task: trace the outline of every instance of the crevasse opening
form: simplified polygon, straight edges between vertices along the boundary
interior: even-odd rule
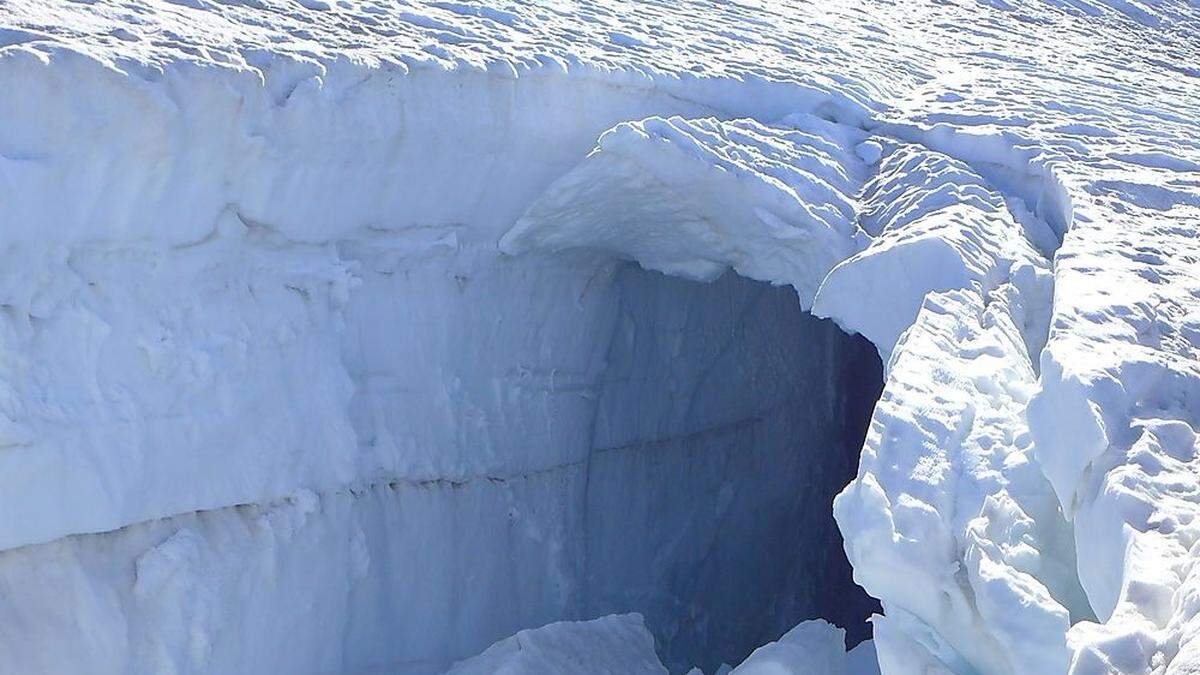
[[[614,274],[617,308],[605,365],[598,379],[596,412],[587,464],[584,615],[641,612],[656,637],[663,662],[678,672],[697,664],[710,673],[722,663],[738,663],[756,647],[777,638],[802,620],[821,617],[846,628],[850,647],[870,635],[866,619],[879,605],[854,583],[832,515],[832,497],[853,478],[872,409],[883,384],[881,361],[871,344],[801,310],[794,290],[745,279],[730,271],[710,284],[669,277],[625,263]]]
[[[599,251],[683,278],[710,282],[729,269],[747,277],[793,288],[801,306],[870,341],[884,359],[887,384],[874,408],[855,477],[836,498],[833,510],[856,581],[881,602],[883,614],[874,621],[874,648],[885,671],[921,668],[970,672],[977,663],[1000,663],[1018,673],[1057,670],[1066,657],[1062,639],[1072,617],[1087,613],[1074,573],[1074,551],[1030,434],[1024,410],[1038,378],[1034,363],[1046,340],[1053,283],[1046,254],[1058,245],[1057,231],[1020,196],[1006,192],[967,162],[933,149],[907,133],[879,135],[813,115],[795,114],[771,126],[748,120],[653,118],[618,125],[601,136],[590,155],[548,187],[499,242],[503,252]],[[1011,583],[1038,600],[1021,606],[1025,621],[1052,626],[1035,640],[1013,634],[1000,617]]]

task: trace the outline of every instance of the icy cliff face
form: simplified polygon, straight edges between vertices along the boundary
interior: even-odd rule
[[[709,285],[674,279],[602,258],[534,267],[493,261],[494,271],[458,280],[437,259],[400,269],[357,269],[356,284],[336,314],[328,311],[320,280],[300,273],[273,287],[263,280],[232,295],[291,304],[295,314],[225,305],[223,291],[187,304],[195,284],[148,285],[175,302],[119,304],[132,333],[175,317],[205,316],[199,327],[184,320],[157,329],[169,339],[130,345],[152,351],[74,364],[73,378],[99,370],[105,399],[109,367],[144,387],[147,402],[174,407],[174,428],[201,427],[232,436],[241,425],[279,443],[244,449],[239,438],[214,445],[211,468],[191,470],[178,490],[164,484],[162,456],[141,457],[134,445],[127,458],[158,469],[122,477],[149,481],[144,490],[94,477],[98,488],[154,511],[158,519],[14,550],[0,561],[8,621],[38,627],[3,634],[6,664],[22,672],[160,670],[191,672],[362,671],[383,667],[430,673],[517,629],[555,620],[639,609],[652,620],[665,661],[676,667],[734,661],[807,616],[825,614],[853,625],[858,639],[873,604],[853,585],[828,508],[833,495],[853,474],[870,408],[881,383],[881,367],[870,346],[799,310],[794,292],[729,275]],[[191,342],[257,334],[256,316],[283,334],[276,360],[218,359]],[[289,394],[335,385],[344,392],[336,406]],[[187,407],[159,392],[184,393],[227,407]],[[191,515],[166,511],[222,497],[232,501]],[[312,472],[300,485],[272,487],[291,468]],[[317,435],[333,418],[344,426],[348,442]],[[231,251],[209,243],[182,255],[199,257],[208,245],[211,264]],[[190,381],[192,358],[210,366],[210,378]],[[101,334],[95,352],[115,349],[123,339]],[[179,254],[165,253],[158,264],[179,269]],[[238,362],[278,369],[240,374]],[[119,468],[121,459],[98,454],[95,463]],[[263,389],[283,386],[281,402]],[[243,388],[218,378],[246,378]],[[461,309],[438,307],[450,297]]]
[[[860,3],[804,8],[702,3],[554,5],[291,0],[61,3],[20,0],[0,5],[0,269],[0,670],[16,672],[437,672],[520,630],[608,613],[641,612],[669,669],[739,660],[806,617],[827,616],[859,639],[872,604],[847,578],[832,510],[857,584],[883,604],[872,647],[883,673],[1188,673],[1200,667],[1196,594],[1196,430],[1200,425],[1200,146],[1196,140],[1200,40],[1194,6],[1172,2]],[[613,619],[537,634],[550,662],[594,642],[652,670],[640,625]],[[829,645],[782,638],[763,659]],[[520,634],[479,657],[505,660]],[[804,623],[792,637],[829,632]]]

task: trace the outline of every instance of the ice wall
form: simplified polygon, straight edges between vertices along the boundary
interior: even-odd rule
[[[201,450],[187,482],[171,487],[153,436],[142,437],[144,477],[179,499],[196,493],[239,501],[258,475],[292,496],[212,508],[0,553],[4,622],[0,665],[16,672],[363,672],[434,672],[521,628],[619,610],[644,611],[672,667],[736,660],[808,615],[838,616],[860,634],[870,607],[854,590],[828,512],[834,490],[850,477],[880,375],[876,355],[829,323],[803,314],[792,291],[729,275],[710,285],[671,279],[598,255],[474,260],[443,238],[410,242],[375,234],[334,246],[301,246],[231,219],[213,240],[179,250],[76,255],[70,268],[83,277],[70,311],[25,326],[26,337],[43,350],[81,338],[93,345],[49,370],[49,376],[78,379],[100,370],[95,388],[58,379],[50,390],[91,392],[91,411],[127,391],[126,406],[163,412],[125,421],[126,433],[158,428],[165,444],[177,433]],[[148,507],[154,492],[126,493],[115,463],[109,493]],[[321,479],[308,489],[284,484],[289,469],[311,471]],[[97,313],[115,328],[97,333],[71,330]],[[94,435],[111,427],[81,420]]]
[[[730,273],[709,285],[668,278],[627,265],[616,280],[620,295],[619,315],[600,382],[591,453],[588,460],[586,585],[583,592],[586,617],[637,609],[660,640],[663,662],[675,669],[694,664],[713,671],[722,662],[735,663],[758,646],[778,637],[804,618],[820,616],[846,626],[853,644],[870,634],[865,620],[878,605],[853,583],[830,512],[834,494],[854,475],[870,412],[882,384],[881,365],[870,344],[800,310],[793,290],[754,283]]]
[[[478,474],[477,467],[520,472],[532,465],[516,454],[490,450],[467,418],[449,432],[451,405],[413,418],[433,424],[389,435],[364,430],[359,408],[371,406],[369,391],[400,369],[400,392],[417,391],[417,407],[480,391],[453,392],[459,372],[468,387],[528,364],[555,367],[554,354],[541,359],[533,320],[508,322],[482,352],[462,344],[494,323],[440,297],[527,301],[533,314],[550,312],[569,291],[552,277],[566,273],[576,287],[587,282],[587,269],[560,272],[495,268],[495,241],[543,184],[576,159],[604,128],[633,111],[668,105],[654,92],[636,91],[591,101],[584,91],[564,98],[545,80],[499,80],[475,73],[448,80],[429,73],[400,78],[389,69],[329,71],[321,79],[287,58],[263,62],[263,79],[246,71],[175,67],[151,83],[72,52],[55,53],[51,67],[22,47],[6,51],[0,76],[28,95],[4,100],[7,157],[5,180],[6,255],[29,262],[30,274],[10,266],[0,289],[0,301],[9,308],[3,330],[12,357],[3,363],[14,403],[6,413],[0,509],[15,516],[0,523],[0,546],[11,547],[183,513],[281,497],[298,488],[322,490],[376,477],[459,478]],[[375,292],[396,294],[395,312],[368,326],[394,328],[389,336],[358,329],[357,314],[373,312]],[[448,373],[430,371],[452,355],[475,353],[479,361],[456,360]],[[93,101],[106,100],[108,123],[96,131]],[[583,427],[564,416],[555,428],[571,435]],[[360,372],[382,377],[359,388],[351,380]],[[68,142],[73,136],[97,139],[82,148]],[[290,87],[287,99],[276,99],[276,87]],[[70,199],[47,198],[67,188]]]

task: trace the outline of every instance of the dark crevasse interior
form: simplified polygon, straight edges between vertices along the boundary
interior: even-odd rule
[[[736,664],[758,646],[775,639],[802,620],[821,617],[845,628],[849,646],[869,637],[869,616],[879,604],[854,583],[831,508],[833,497],[854,477],[869,418],[883,386],[882,366],[873,345],[801,310],[793,289],[748,280],[729,272],[711,285],[671,278],[628,264],[617,273],[619,312],[600,383],[585,497],[584,615],[639,611],[658,640],[661,657],[674,673],[696,664],[710,673],[722,663]]]

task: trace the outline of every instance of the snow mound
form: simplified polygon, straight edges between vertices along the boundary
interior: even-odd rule
[[[602,616],[591,621],[554,623],[535,629],[524,630],[491,646],[479,655],[456,664],[444,675],[551,675],[555,673],[576,673],[580,675],[664,675],[668,672],[655,655],[653,638],[646,629],[642,617],[636,614]]]
[[[1074,555],[1051,490],[1035,463],[1023,408],[1034,391],[1035,379],[1021,336],[1002,301],[988,304],[976,291],[952,291],[928,295],[914,325],[901,338],[864,447],[858,478],[835,501],[835,516],[847,537],[847,549],[858,581],[883,602],[889,622],[904,615],[916,629],[903,632],[940,636],[925,646],[938,660],[957,671],[967,667],[993,672],[1057,672],[1067,667],[1066,629],[1070,625],[1068,607],[1086,605],[1071,583]],[[876,632],[876,643],[881,653],[894,651],[891,634]]]
[[[879,671],[874,658],[873,644],[868,640],[847,653],[844,644],[844,631],[822,620],[810,620],[797,625],[778,640],[757,649],[741,664],[731,671],[731,675],[877,675]]]

